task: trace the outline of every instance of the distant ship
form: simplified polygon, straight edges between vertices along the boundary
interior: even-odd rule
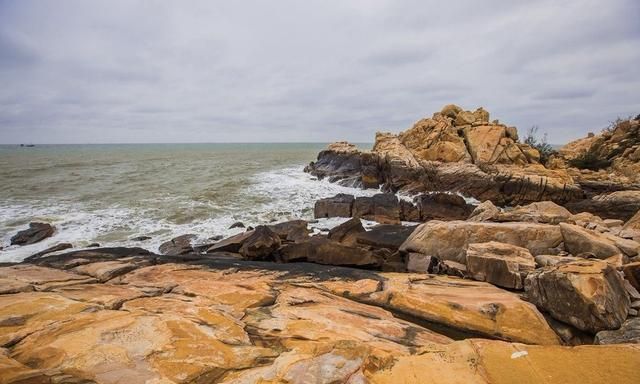
[[[20,147],[35,147],[35,145],[33,144],[25,144],[27,145],[23,144],[20,144]]]

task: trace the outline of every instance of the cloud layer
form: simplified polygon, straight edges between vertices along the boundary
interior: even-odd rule
[[[371,142],[376,131],[401,131],[450,102],[472,109],[482,105],[495,117],[524,131],[533,124],[548,133],[550,142],[561,143],[600,129],[616,117],[640,114],[640,2],[636,0],[443,1],[366,0],[350,1],[331,0],[227,1],[0,1],[0,143],[193,142],[300,142],[345,140]]]

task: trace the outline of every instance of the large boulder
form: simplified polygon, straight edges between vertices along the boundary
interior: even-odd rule
[[[188,253],[193,252],[192,241],[196,236],[192,234],[185,234],[172,239],[166,242],[162,243],[159,247],[159,252],[164,255],[180,255]]]
[[[584,260],[555,266],[537,270],[528,275],[525,282],[526,298],[540,308],[548,312],[553,318],[572,325],[581,330],[594,333],[604,330],[618,329],[626,318],[629,310],[630,301],[625,290],[623,280],[615,269],[606,262],[597,260]]]
[[[636,261],[631,263],[625,264],[622,268],[625,278],[635,289],[640,290],[640,261]]]
[[[335,227],[330,230],[328,235],[328,239],[347,245],[351,246],[356,245],[357,241],[357,236],[362,233],[366,232],[359,218],[352,218],[339,225]]]
[[[319,236],[315,236],[306,241],[298,243],[284,245],[279,251],[279,259],[284,262],[299,262],[304,261],[328,265],[369,267],[376,267],[380,266],[382,260],[373,253],[360,247],[355,247],[347,246],[331,240]]]
[[[560,227],[564,241],[566,250],[575,256],[585,255],[595,257],[599,259],[605,259],[623,252],[611,238],[593,231],[574,225],[561,222]],[[619,238],[618,243],[624,247],[625,241]]]
[[[316,202],[314,208],[314,217],[317,218],[344,217],[352,217],[352,210],[355,199],[353,195],[345,194],[340,193],[333,197],[321,199]]]
[[[640,344],[640,318],[628,318],[618,330],[607,330],[598,332],[595,337],[595,344],[605,345],[606,344],[628,344],[626,343]]]
[[[237,253],[240,249],[246,240],[252,235],[254,231],[250,230],[224,239],[209,247],[206,251],[206,253],[221,252],[228,252]]]
[[[293,220],[270,225],[268,225],[268,228],[279,236],[282,241],[290,241],[297,242],[302,241],[308,238],[310,233],[308,226],[308,222],[304,220]]]
[[[468,246],[466,257],[466,262],[468,275],[475,280],[488,282],[501,287],[520,290],[524,288],[524,280],[527,274],[535,269],[536,265],[533,257],[527,249],[507,244],[495,242],[488,242],[486,243],[475,243]]]
[[[386,248],[396,250],[400,247],[413,232],[416,228],[416,226],[409,226],[386,224],[375,226],[368,231],[361,232],[356,235],[356,240],[358,244],[371,246],[377,248]]]
[[[545,201],[541,202],[535,202],[524,206],[520,206],[506,210],[497,215],[494,221],[505,222],[528,222],[552,224],[558,224],[562,222],[567,222],[572,215],[567,209],[551,201]]]
[[[47,223],[31,222],[28,229],[19,232],[10,239],[12,245],[28,245],[36,243],[41,241],[53,235],[55,228],[51,225]]]
[[[448,222],[432,221],[427,223],[420,225],[399,249],[406,253],[418,253],[436,257],[441,260],[449,260],[461,263],[466,263],[467,245],[474,243],[484,243],[492,241],[509,244],[528,249],[533,255],[550,254],[557,253],[556,249],[562,242],[560,227],[546,224],[524,223],[503,223],[452,221]]]
[[[467,220],[475,222],[490,221],[494,221],[500,215],[501,211],[499,208],[494,205],[491,201],[487,200],[476,206],[472,212]]]
[[[432,194],[423,194],[415,198],[420,211],[420,214],[422,221],[434,220],[463,220],[467,219],[472,210],[470,205],[466,203],[465,199],[457,194],[441,193],[434,193]]]
[[[268,226],[257,226],[253,232],[243,243],[238,252],[246,259],[251,260],[264,260],[270,258],[273,253],[281,247],[281,240],[279,235],[271,230]]]
[[[352,213],[353,217],[362,218],[368,220],[372,220],[384,224],[400,224],[400,206],[398,198],[395,194],[387,193],[383,193],[368,197],[357,197],[353,205],[353,209]]]

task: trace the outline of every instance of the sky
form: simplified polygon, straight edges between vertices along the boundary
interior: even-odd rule
[[[451,102],[470,110],[482,106],[491,112],[491,118],[519,128],[521,134],[534,124],[547,133],[549,142],[560,144],[603,128],[616,118],[640,114],[640,0],[504,0],[464,1],[396,0],[134,1],[0,0],[0,143],[259,142],[328,142],[340,140],[372,143],[376,131],[401,132]]]

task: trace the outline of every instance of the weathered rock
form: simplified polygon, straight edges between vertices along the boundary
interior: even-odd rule
[[[553,266],[560,264],[564,264],[576,261],[582,260],[582,258],[570,256],[548,255],[539,255],[534,257],[536,266],[542,268],[542,267]]]
[[[475,207],[467,220],[475,222],[492,221],[501,213],[501,210],[494,205],[491,201],[488,200]]]
[[[239,253],[245,258],[249,260],[265,260],[271,257],[274,252],[280,248],[281,244],[280,236],[266,226],[257,226],[250,236],[246,238],[239,250]]]
[[[339,242],[345,245],[352,246],[356,245],[357,241],[357,235],[366,232],[359,218],[353,218],[349,220],[330,230],[328,235],[328,239]]]
[[[320,237],[316,236],[305,242],[285,245],[279,250],[280,259],[285,262],[307,261],[320,264],[331,265],[373,267],[380,266],[381,260],[371,252],[359,247],[351,247]]]
[[[640,291],[640,262],[634,262],[624,265],[622,268],[626,280],[633,286]]]
[[[231,252],[238,253],[243,244],[253,233],[253,231],[246,231],[248,232],[241,233],[222,240],[208,248],[206,252],[208,253],[219,252]]]
[[[614,269],[607,262],[592,260],[569,263],[534,271],[527,276],[525,283],[525,289],[528,300],[549,313],[556,319],[572,325],[581,330],[593,333],[603,330],[619,328],[627,315],[630,304],[622,279]]]
[[[640,190],[624,190],[596,196],[591,199],[580,200],[566,204],[566,208],[574,213],[587,212],[594,214],[604,219],[618,219],[626,222],[632,218],[640,209]]]
[[[428,273],[433,271],[433,267],[438,264],[438,260],[434,257],[425,255],[418,253],[409,253],[407,256],[407,271],[413,273]]]
[[[352,213],[353,217],[362,218],[375,221],[384,224],[400,224],[400,204],[396,195],[388,193],[383,194],[377,194],[371,197],[357,197],[355,200]]]
[[[416,228],[416,226],[409,226],[386,224],[375,226],[368,231],[358,233],[356,236],[356,240],[358,244],[372,246],[378,248],[386,248],[396,250],[401,246]]]
[[[314,208],[314,217],[317,218],[340,217],[352,217],[352,210],[355,199],[353,195],[343,194],[339,194],[333,197],[323,199],[316,201]]]
[[[640,344],[640,318],[631,318],[626,320],[618,330],[611,330],[601,331],[596,334],[595,340],[595,344],[605,345],[606,344],[620,344],[629,343]]]
[[[513,289],[524,289],[524,280],[527,274],[535,269],[535,262],[533,257],[527,249],[507,244],[495,242],[488,242],[486,243],[479,243],[469,244],[466,255],[466,265],[469,276],[475,280],[488,282],[497,286]]]
[[[561,223],[560,226],[566,250],[576,256],[585,254],[589,254],[596,258],[603,259],[619,254],[621,251],[615,244],[615,243],[606,237],[597,233],[571,224]]]
[[[638,210],[638,212],[630,219],[624,224],[623,229],[628,230],[635,230],[640,231],[640,210]]]
[[[243,222],[239,221],[235,222],[229,227],[229,229],[240,228],[245,228],[245,224]]]
[[[494,221],[505,222],[527,222],[553,224],[557,224],[568,221],[572,215],[567,209],[550,201],[542,201],[523,206],[519,206],[513,209],[502,212],[498,214]]]
[[[131,241],[135,241],[139,242],[149,240],[152,238],[150,236],[146,236],[142,235],[144,236],[138,236],[130,239]]]
[[[11,245],[27,245],[36,243],[45,239],[53,235],[55,228],[47,223],[31,222],[33,223],[29,223],[29,228],[25,230],[19,232],[11,238]]]
[[[71,248],[73,247],[72,244],[68,243],[60,243],[32,255],[26,258],[25,261],[29,261],[40,258],[41,257],[48,254]]]
[[[424,194],[416,197],[417,204],[420,210],[420,214],[422,221],[434,220],[465,220],[471,212],[471,208],[461,196],[455,194],[443,193],[435,193],[431,194]]]
[[[432,221],[419,226],[399,249],[407,253],[414,252],[436,257],[441,260],[449,260],[461,263],[466,263],[466,251],[469,244],[476,243],[483,243],[493,241],[509,244],[528,249],[532,255],[553,254],[553,250],[563,241],[559,226],[530,223],[501,223],[452,221],[448,222]]]
[[[106,282],[116,277],[127,273],[142,266],[150,265],[150,262],[144,263],[138,263],[115,260],[113,261],[108,261],[89,263],[78,266],[72,269],[75,272],[82,275],[87,275],[95,278],[100,282]]]
[[[400,218],[402,221],[415,222],[421,222],[421,217],[419,208],[410,202],[402,199],[399,200],[400,208]]]
[[[308,226],[308,222],[304,220],[293,220],[285,222],[270,225],[268,226],[270,230],[274,232],[279,236],[282,241],[290,241],[297,242],[302,241],[308,238],[310,233]]]
[[[162,243],[159,247],[159,253],[166,255],[180,255],[192,252],[193,250],[191,243],[196,236],[192,234],[185,234],[172,239],[169,241]]]

